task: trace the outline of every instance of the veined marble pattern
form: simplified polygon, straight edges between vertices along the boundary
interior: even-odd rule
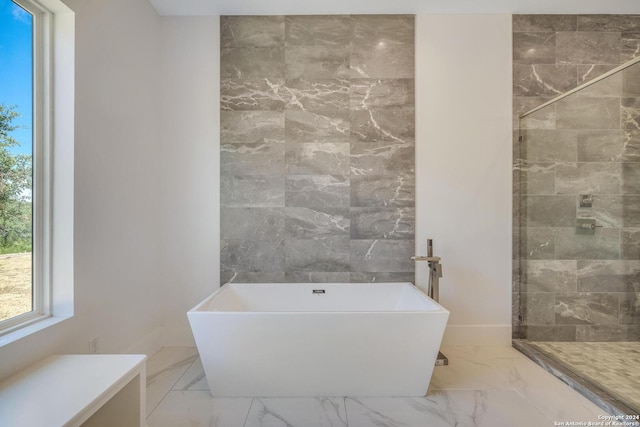
[[[171,360],[165,354],[183,354],[181,376],[175,374],[171,382],[150,385],[148,392],[162,397],[162,401],[146,419],[149,427],[195,427],[202,426],[231,427],[368,427],[372,426],[399,427],[443,426],[532,427],[554,426],[554,421],[598,421],[598,416],[606,413],[511,347],[444,347],[443,351],[449,358],[450,366],[436,367],[428,394],[424,397],[404,397],[372,398],[352,396],[305,398],[212,398],[209,394],[200,362],[192,358],[193,349],[163,349],[147,363],[158,366],[160,361]],[[176,370],[170,366],[158,369],[169,371]]]
[[[413,279],[413,263],[404,259],[414,253],[406,248],[413,240],[415,231],[415,81],[415,20],[413,15],[315,15],[307,16],[221,16],[221,108],[220,123],[221,179],[221,280],[280,281],[296,278],[305,281],[329,280],[371,282],[387,277]],[[370,240],[380,241],[367,259]],[[402,246],[400,253],[390,250]]]

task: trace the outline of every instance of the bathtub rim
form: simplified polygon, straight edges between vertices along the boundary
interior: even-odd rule
[[[427,314],[446,313],[449,318],[450,312],[438,302],[431,298],[422,289],[410,282],[399,282],[353,283],[336,282],[322,283],[298,283],[294,282],[262,283],[236,282],[227,282],[210,294],[189,310],[187,312],[187,316],[196,315],[212,314],[221,315],[239,315],[254,314],[269,315],[292,314],[349,314]],[[321,311],[313,310],[301,310],[297,311],[285,310],[274,311],[254,310],[239,311],[231,310],[202,310],[202,307],[208,304],[220,293],[226,290],[225,285],[271,285],[269,284],[286,285],[326,286],[329,285],[339,286],[358,285],[366,285],[375,286],[384,284],[409,286],[436,307],[432,310],[336,310],[332,311],[326,310]]]

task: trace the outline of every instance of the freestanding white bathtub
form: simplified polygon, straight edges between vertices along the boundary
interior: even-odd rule
[[[263,396],[281,397],[304,396],[422,396],[426,394],[448,318],[450,313],[410,283],[387,283],[367,284],[345,283],[318,284],[310,283],[261,284],[231,283],[225,285],[187,313],[211,392],[214,397]]]

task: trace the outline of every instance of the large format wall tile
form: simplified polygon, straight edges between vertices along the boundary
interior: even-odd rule
[[[640,163],[622,163],[622,194],[640,194]]]
[[[638,19],[638,15],[577,15],[578,31],[591,31],[610,32],[633,31],[640,31],[640,19]]]
[[[285,111],[285,137],[287,142],[342,142],[349,141],[351,124],[348,111],[335,111],[315,112],[292,110]]]
[[[284,273],[285,261],[284,241],[280,240],[251,240],[245,239],[241,240],[231,239],[221,241],[221,270],[225,271],[244,272],[257,272]]]
[[[632,32],[623,32],[621,35],[621,63],[625,63],[632,60],[637,57],[638,53],[640,50],[640,32],[636,31]]]
[[[414,162],[415,144],[412,139],[405,142],[355,142],[351,144],[350,161],[350,170],[352,175],[386,175],[411,174],[415,173]]]
[[[623,204],[622,208],[623,212],[623,223],[624,227],[640,227],[640,196],[636,195],[626,195],[623,199]]]
[[[220,116],[220,133],[221,143],[227,144],[236,143],[265,143],[284,142],[284,113],[280,111],[221,111]]]
[[[541,64],[518,64],[514,64],[513,79],[513,91],[515,96],[549,96],[553,97],[561,94],[573,88],[577,85],[576,66],[571,65]]]
[[[414,265],[410,259],[414,251],[415,215],[415,150],[414,17],[407,15],[340,15],[334,16],[243,16],[221,17],[221,260],[221,280],[260,282],[342,282],[413,281]]]
[[[582,260],[619,259],[620,252],[619,239],[619,230],[614,228],[604,228],[596,229],[595,235],[576,234],[574,226],[571,228],[560,228],[556,229],[556,259],[565,260]]]
[[[284,240],[284,235],[285,223],[283,213],[283,208],[255,208],[247,207],[233,208],[223,207],[220,212],[221,216],[220,225],[222,240],[239,239],[247,240],[251,239],[258,240]]]
[[[611,260],[603,261],[587,260],[585,261],[578,261],[578,291],[583,292],[640,292],[640,261],[625,261]]]
[[[578,132],[574,130],[564,130],[528,129],[527,125],[527,129],[522,132],[524,138],[521,144],[521,158],[527,159],[527,162],[574,162],[577,160],[576,155],[576,150],[578,143]]]
[[[584,97],[570,96],[557,102],[557,127],[560,129],[620,129],[620,102],[619,98],[608,97],[606,98],[592,98]]]
[[[623,135],[622,131],[618,130],[580,130],[578,133],[578,142],[577,153],[579,162],[612,162],[621,160],[624,152]]]
[[[397,282],[415,282],[415,274],[412,272],[352,272],[350,275],[350,281],[356,283],[374,283]],[[416,284],[423,289],[426,289],[426,284]]]
[[[393,110],[359,110],[351,112],[351,140],[355,142],[364,141],[390,141],[403,142],[408,139],[415,139],[415,132],[414,109],[395,109]]]
[[[513,15],[513,33],[524,32],[547,32],[570,31],[575,31],[577,28],[577,15],[537,15]]]
[[[558,63],[565,64],[619,64],[620,60],[620,33],[606,32],[595,32],[579,31],[577,32],[558,32],[556,37],[557,59]]]
[[[640,325],[640,293],[637,292],[633,293],[627,293],[621,294],[620,299],[620,317],[621,315],[620,324]]]
[[[351,73],[351,78],[414,78],[414,16],[400,15],[395,16],[379,15],[358,15],[352,17],[353,30],[352,34]]]
[[[283,143],[270,143],[226,144],[222,143],[220,157],[221,171],[223,174],[254,175],[281,175],[285,164],[285,147]]]
[[[517,231],[515,235],[518,239],[514,239],[520,244],[514,248],[514,253],[519,254],[519,258],[533,260],[550,260],[554,259],[555,251],[555,229],[548,227],[523,227]]]
[[[284,67],[283,63],[284,55],[284,51],[281,47],[267,48],[255,48],[225,48],[221,50],[221,78],[256,78],[260,77],[265,78],[273,78],[284,77]]]
[[[415,251],[415,245],[414,240],[363,239],[361,240],[351,240],[350,251],[350,255],[351,271],[364,272],[411,272],[414,268],[414,263],[411,259]]]
[[[280,175],[222,175],[220,183],[221,201],[221,206],[226,207],[283,207],[285,202],[285,189],[284,176]]]
[[[556,32],[518,32],[513,34],[513,59],[514,63],[537,64],[555,64],[556,60]]]
[[[348,176],[328,175],[289,175],[286,181],[286,207],[348,207],[350,204],[350,184]]]
[[[349,272],[349,238],[333,238],[331,239],[308,239],[304,240],[290,239],[286,241],[285,250],[285,263],[287,272]]]
[[[346,15],[333,15],[329,18],[325,16],[285,16],[286,28],[286,42],[288,46],[348,46],[350,42],[351,30],[351,18]]]
[[[640,228],[623,228],[621,234],[621,259],[628,260],[640,260]]]
[[[526,261],[522,261],[521,291],[526,292],[577,292],[577,261],[572,260],[568,261],[552,260],[530,260]]]
[[[557,293],[555,299],[555,318],[556,324],[595,325],[617,325],[619,313],[619,299],[618,294],[608,293]]]
[[[354,239],[414,239],[415,231],[415,211],[414,207],[408,208],[355,208],[350,208],[351,230],[351,238]]]
[[[221,48],[241,47],[275,47],[282,46],[285,33],[284,16],[222,16],[220,19]]]
[[[288,143],[286,146],[286,170],[288,175],[349,175],[350,171],[350,143],[326,142],[324,143]]]
[[[363,176],[360,175],[351,177],[351,207],[409,207],[414,206],[415,196],[415,175],[383,176]]]
[[[285,83],[284,79],[272,78],[258,78],[254,79],[221,79],[221,110],[282,110],[286,102],[285,91],[284,87]]]
[[[350,105],[352,110],[386,109],[401,108],[413,108],[415,101],[414,79],[396,79],[351,79],[351,84]]]
[[[301,78],[316,79],[349,78],[350,74],[349,70],[350,54],[348,46],[316,46],[312,48],[305,46],[288,46],[286,50],[284,67],[285,71],[285,77],[289,79]]]
[[[585,342],[626,342],[624,341],[635,342],[640,341],[640,325],[594,325],[590,326],[586,325],[580,325],[576,327],[576,341]]]
[[[532,164],[521,165],[518,170],[517,179],[519,179],[520,190],[522,194],[537,195],[548,195],[555,194],[556,164],[554,163],[530,163]]]
[[[350,103],[350,87],[349,80],[343,79],[298,79],[286,80],[287,100],[286,109],[295,110],[348,110]]]
[[[556,168],[556,192],[559,194],[620,194],[621,182],[621,167],[620,163],[559,163]]]
[[[351,225],[349,208],[316,208],[294,207],[287,207],[285,210],[285,216],[284,221],[287,240],[294,239],[321,239],[339,237],[346,239],[350,238],[350,229]]]
[[[616,73],[600,81],[593,83],[577,92],[575,96],[582,97],[618,97],[623,96],[624,89],[623,86],[623,73]],[[578,84],[582,84],[588,82],[613,69],[616,65],[578,65]]]
[[[530,227],[571,227],[575,226],[576,212],[576,198],[572,196],[558,196],[554,195],[550,196],[543,195],[539,196],[533,195],[523,197],[523,202],[525,207],[527,220],[526,225]]]

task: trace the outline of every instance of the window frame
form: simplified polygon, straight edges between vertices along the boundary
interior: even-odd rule
[[[32,191],[32,311],[5,320],[0,323],[0,347],[23,337],[73,316],[73,199],[74,91],[75,17],[73,12],[59,0],[11,0],[33,16],[33,137],[32,166],[33,170]],[[65,93],[70,94],[70,99],[61,95]],[[54,93],[62,94],[54,99]]]

